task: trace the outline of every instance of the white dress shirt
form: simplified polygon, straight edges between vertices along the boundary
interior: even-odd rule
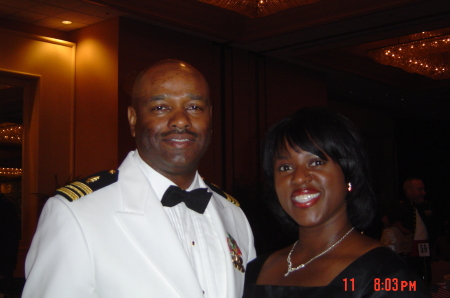
[[[414,240],[419,241],[428,240],[428,235],[426,227],[417,209],[415,209],[416,217],[416,224],[414,236]]]
[[[230,252],[225,252],[222,248],[221,241],[228,241],[225,239],[219,239],[211,219],[211,208],[216,208],[214,200],[210,200],[205,212],[201,214],[188,208],[183,202],[173,207],[163,207],[177,234],[202,288],[206,298],[218,298],[225,297],[226,289],[226,262],[231,262]],[[175,184],[171,181],[156,171],[143,161],[139,154],[135,154],[136,161],[148,179],[160,201],[168,187]],[[198,188],[202,188],[206,187],[197,171],[195,178],[190,186],[186,191],[190,191]]]

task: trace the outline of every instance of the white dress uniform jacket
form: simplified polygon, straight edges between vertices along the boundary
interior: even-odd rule
[[[25,267],[27,279],[22,298],[76,298],[93,297],[110,298],[119,297],[204,298],[202,290],[185,252],[160,202],[157,198],[149,182],[135,162],[132,151],[119,168],[118,181],[72,202],[58,195],[49,199],[43,210],[39,221],[38,228],[27,256]],[[240,298],[243,292],[244,274],[234,267],[227,241],[228,233],[232,236],[241,250],[243,263],[246,264],[255,257],[253,238],[249,224],[241,209],[213,191],[211,199],[215,201],[219,207],[213,219],[215,227],[223,241],[223,252],[231,257],[226,268],[227,298]]]

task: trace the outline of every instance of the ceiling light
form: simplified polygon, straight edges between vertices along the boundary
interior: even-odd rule
[[[66,20],[62,21],[62,23],[66,25],[72,24],[72,21]]]
[[[315,3],[320,0],[199,0],[199,1],[218,6],[225,9],[232,10],[251,18],[259,17],[263,17],[283,10],[303,5]]]
[[[435,79],[450,79],[450,28],[446,28],[437,30],[413,34],[399,38],[399,44],[378,49],[368,51],[368,55],[377,62],[381,64],[397,67],[411,73],[417,73]]]

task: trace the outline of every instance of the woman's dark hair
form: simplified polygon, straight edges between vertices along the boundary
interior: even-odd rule
[[[360,137],[352,122],[342,115],[332,110],[325,108],[304,108],[299,110],[294,114],[283,119],[268,130],[263,145],[262,158],[263,168],[268,188],[268,193],[267,197],[270,209],[274,212],[277,217],[291,229],[297,229],[298,225],[282,208],[276,195],[274,181],[274,160],[290,147],[294,149],[299,148],[304,151],[310,152],[325,160],[328,159],[325,154],[340,166],[344,174],[346,183],[351,182],[352,191],[347,193],[347,214],[352,225],[360,231],[367,227],[371,222],[376,210],[376,200],[371,187],[371,183],[366,160]]]

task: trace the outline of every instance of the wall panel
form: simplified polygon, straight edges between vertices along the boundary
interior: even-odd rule
[[[76,98],[75,131],[76,135],[75,142],[75,176],[83,177],[104,170],[118,168],[118,125],[117,121],[118,109],[118,31],[119,19],[112,19],[78,30],[73,34],[72,39],[77,43],[76,64]]]
[[[24,130],[24,143],[23,160],[22,227],[23,231],[19,254],[19,262],[16,275],[23,276],[23,262],[37,223],[39,208],[39,197],[35,194],[52,195],[56,187],[55,179],[62,183],[73,174],[74,102],[75,47],[72,43],[6,30],[0,30],[0,69],[3,76],[14,78],[25,83],[26,89],[24,107],[24,122],[27,126]]]

